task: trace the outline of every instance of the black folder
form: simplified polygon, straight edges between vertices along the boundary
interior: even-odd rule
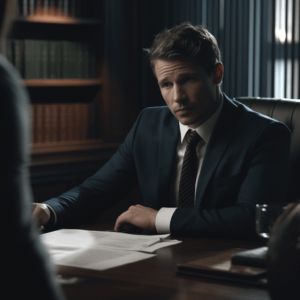
[[[223,251],[216,255],[198,259],[177,265],[177,273],[182,275],[186,275],[193,276],[210,279],[245,284],[250,284],[250,285],[266,287],[267,283],[266,273],[267,273],[266,268],[248,266],[240,265],[233,264],[231,260],[232,255],[243,250],[235,248],[227,251]]]

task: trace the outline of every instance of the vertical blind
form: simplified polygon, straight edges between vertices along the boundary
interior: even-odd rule
[[[193,24],[203,24],[218,40],[225,72],[222,87],[223,91],[230,97],[248,96],[261,97],[290,98],[300,98],[299,69],[299,54],[300,0],[155,0],[150,1],[138,1],[141,25],[137,34],[142,35],[142,47],[149,47],[155,34],[165,28],[169,28],[187,21]],[[142,81],[142,86],[149,92],[150,85]],[[141,80],[149,80],[146,75]],[[146,103],[151,104],[151,100],[147,99]],[[143,96],[149,98],[149,94]]]

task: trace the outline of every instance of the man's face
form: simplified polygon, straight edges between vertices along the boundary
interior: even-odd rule
[[[155,72],[162,95],[168,107],[173,114],[182,124],[190,126],[192,128],[196,128],[206,121],[217,109],[220,103],[221,97],[221,93],[218,84],[222,81],[223,67],[221,63],[219,67],[222,74],[216,80],[216,72],[210,76],[207,73],[204,68],[190,61],[170,61],[157,59],[155,62]]]

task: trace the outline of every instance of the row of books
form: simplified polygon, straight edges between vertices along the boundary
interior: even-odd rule
[[[24,79],[47,78],[97,78],[97,68],[95,47],[91,42],[79,41],[71,41],[39,40],[23,39],[25,40],[13,39],[8,39],[6,43],[6,56],[16,67],[21,75]]]
[[[18,16],[25,17],[43,14],[50,15],[58,15],[67,17],[84,18],[89,18],[94,16],[93,8],[99,0],[18,0]]]
[[[68,141],[76,141],[96,138],[96,131],[95,133],[97,115],[95,104],[81,103],[65,103],[61,104],[32,104],[31,116],[32,124],[32,143],[48,143]]]

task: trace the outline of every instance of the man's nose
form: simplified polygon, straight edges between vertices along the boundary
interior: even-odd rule
[[[178,85],[174,85],[173,101],[176,102],[180,102],[186,98],[186,95],[184,89]]]

